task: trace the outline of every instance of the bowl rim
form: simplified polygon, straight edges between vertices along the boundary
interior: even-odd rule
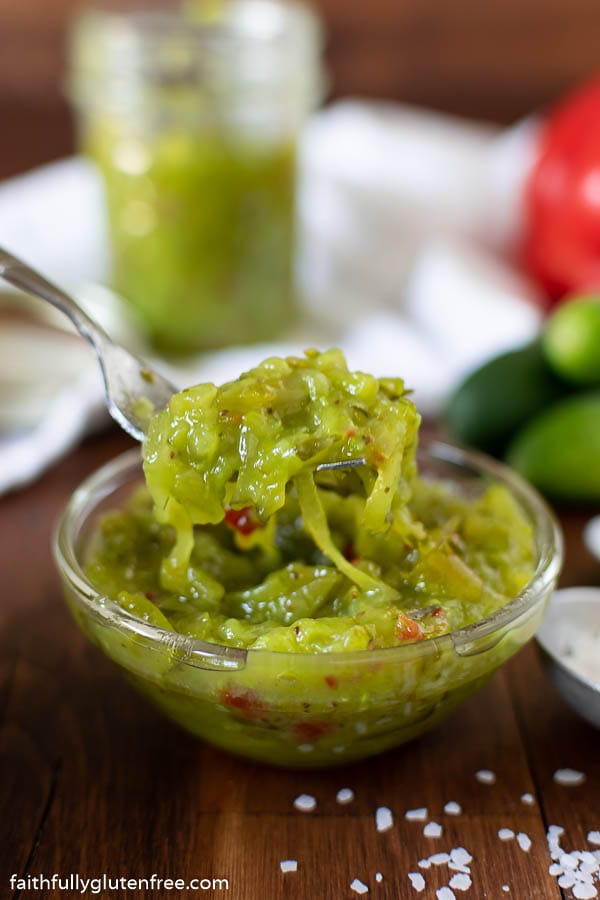
[[[558,656],[551,646],[544,632],[539,631],[536,635],[536,642],[540,651],[548,657],[549,663],[561,671],[572,680],[583,686],[587,687],[597,695],[600,695],[600,683],[583,674],[563,657]],[[596,595],[600,604],[600,586],[588,585],[572,585],[561,589],[554,592],[549,603],[558,606],[575,602],[575,595],[593,591]]]
[[[377,650],[338,651],[327,653],[313,653],[237,648],[194,638],[144,622],[95,589],[85,575],[76,554],[73,538],[101,502],[130,481],[134,469],[141,469],[141,457],[139,448],[131,449],[104,464],[81,482],[69,499],[55,527],[52,543],[54,558],[61,575],[95,617],[106,625],[121,628],[133,635],[152,642],[153,648],[164,653],[177,653],[178,661],[203,667],[239,668],[245,665],[249,657],[299,659],[326,659],[328,665],[360,659],[379,660],[397,654],[408,660],[412,656],[422,656],[428,649],[440,654],[446,646],[462,655],[475,655],[490,647],[485,641],[529,612],[557,579],[563,562],[563,536],[556,517],[540,494],[518,474],[503,464],[477,451],[467,450],[436,440],[423,440],[417,454],[432,461],[452,465],[504,484],[525,510],[534,526],[539,558],[531,579],[514,599],[480,621],[437,637]],[[479,651],[475,645],[483,641],[486,645]]]

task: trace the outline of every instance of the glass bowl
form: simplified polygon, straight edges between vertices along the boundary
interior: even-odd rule
[[[132,683],[171,719],[196,736],[229,751],[271,764],[298,767],[325,766],[364,758],[409,741],[436,725],[478,688],[535,634],[557,579],[562,561],[562,539],[557,523],[541,497],[516,474],[484,456],[434,442],[419,452],[420,474],[444,479],[475,495],[492,481],[503,483],[520,504],[533,525],[538,559],[534,576],[517,598],[477,623],[437,638],[381,650],[322,654],[307,654],[237,649],[198,640],[150,625],[136,618],[94,589],[83,572],[86,549],[98,515],[120,505],[142,479],[140,451],[129,451],[98,470],[75,491],[59,523],[54,541],[54,552],[71,612],[89,639],[123,670]]]

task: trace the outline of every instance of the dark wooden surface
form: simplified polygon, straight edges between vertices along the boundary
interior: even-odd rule
[[[564,825],[566,849],[584,849],[587,830],[600,828],[600,736],[567,709],[545,679],[531,644],[438,731],[380,758],[337,770],[295,773],[269,769],[238,760],[194,741],[162,718],[124,683],[117,671],[82,637],[64,607],[49,548],[52,525],[73,489],[86,474],[127,446],[127,438],[113,432],[87,442],[35,485],[0,502],[0,897],[60,896],[51,892],[13,894],[7,881],[10,874],[141,876],[218,877],[230,879],[229,896],[238,900],[328,900],[357,897],[348,887],[355,876],[371,886],[370,897],[392,900],[421,896],[434,899],[434,887],[448,882],[446,867],[428,870],[426,893],[415,895],[406,879],[422,856],[463,845],[473,854],[473,889],[459,898],[561,898],[561,891],[549,874],[545,835],[548,824]],[[579,531],[590,512],[572,512],[562,516],[568,541],[564,584],[600,583],[600,568],[583,549]],[[404,821],[404,810],[425,805],[446,830],[439,841],[423,837],[421,824]],[[569,766],[587,773],[585,786],[568,788],[553,783],[553,771]],[[528,833],[534,843],[529,854],[496,836],[501,826]],[[395,827],[384,835],[376,832],[373,813],[379,804],[392,808]],[[319,800],[315,814],[294,811],[293,799],[305,791]],[[346,807],[334,802],[337,789],[351,786],[357,799]],[[473,774],[482,767],[497,772],[494,786],[479,785]],[[298,873],[281,875],[279,861],[288,858],[298,859]],[[444,816],[443,805],[453,799],[463,806],[461,817]],[[536,795],[535,806],[524,806],[519,797],[528,790]],[[151,896],[195,896],[191,893],[158,893]],[[377,870],[385,877],[379,885],[373,878]],[[224,892],[201,892],[205,896],[224,896]]]
[[[450,0],[313,0],[324,19],[328,36],[326,55],[334,96],[355,95],[390,98],[466,115],[509,122],[554,100],[560,93],[599,68],[600,4],[595,0]],[[67,27],[85,4],[86,0],[0,0],[0,133],[3,149],[0,158],[0,179],[66,153],[73,149],[73,131],[65,96]],[[145,5],[176,5],[180,0],[95,0],[95,5],[117,8]]]

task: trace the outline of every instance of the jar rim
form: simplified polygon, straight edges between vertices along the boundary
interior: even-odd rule
[[[115,12],[90,9],[79,16],[71,33],[67,94],[76,107],[84,111],[98,105],[112,111],[128,114],[135,109],[194,102],[195,94],[242,109],[280,102],[300,112],[314,109],[323,97],[325,80],[321,67],[323,35],[319,18],[311,7],[295,0],[228,0],[220,17],[198,21],[180,12],[163,9]]]
[[[295,55],[304,53],[317,57],[322,48],[323,34],[319,18],[308,5],[291,0],[232,0],[224,5],[224,16],[199,21],[175,11],[166,9],[152,9],[117,12],[88,9],[78,17],[72,32],[71,49],[71,66],[73,70],[107,75],[117,71],[145,69],[151,65],[183,69],[200,56],[222,58],[229,64],[236,59],[230,55],[239,52],[257,57],[272,53],[283,63],[286,59],[291,65]]]

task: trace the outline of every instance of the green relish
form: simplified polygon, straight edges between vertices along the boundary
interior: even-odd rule
[[[201,384],[176,394],[165,409],[153,415],[144,448],[145,486],[136,490],[125,507],[106,513],[99,522],[90,547],[86,573],[98,590],[143,621],[196,639],[237,648],[308,654],[383,649],[436,637],[481,620],[515,598],[531,578],[536,565],[533,528],[512,494],[501,484],[492,483],[470,496],[449,483],[419,477],[416,458],[420,417],[402,381],[349,371],[341,351],[322,352],[308,351],[302,358],[272,358],[225,385]],[[347,469],[319,469],[322,465],[339,461],[361,462]]]

